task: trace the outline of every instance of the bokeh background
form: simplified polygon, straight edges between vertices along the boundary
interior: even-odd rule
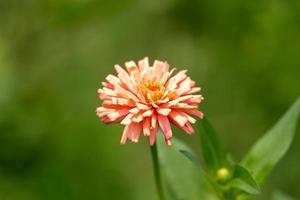
[[[149,56],[150,60],[159,59],[166,60],[173,66],[180,68],[187,68],[191,77],[202,87],[205,98],[202,108],[217,129],[227,150],[239,161],[249,148],[280,116],[300,94],[300,0],[259,0],[249,1],[231,0],[227,1],[157,0],[129,0],[115,1],[93,0],[0,0],[0,200],[91,200],[98,199],[157,200],[153,177],[150,153],[145,138],[138,144],[119,145],[122,129],[122,125],[104,126],[95,115],[95,107],[101,104],[97,96],[97,89],[107,74],[114,72],[113,65]],[[278,190],[300,199],[300,137],[298,128],[295,140],[289,152],[272,173],[271,177],[263,189],[263,195],[255,199],[269,199],[273,191]],[[197,134],[191,138],[176,131],[197,150],[199,146]]]

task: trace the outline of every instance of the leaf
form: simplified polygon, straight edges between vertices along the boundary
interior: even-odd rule
[[[286,194],[283,193],[279,191],[275,191],[272,196],[273,196],[272,200],[297,200],[291,197]]]
[[[285,154],[289,148],[294,137],[298,119],[300,107],[300,99],[298,99],[273,127],[257,142],[248,153],[243,160],[241,165],[248,169],[252,174],[255,180],[261,185],[265,179],[274,167]]]
[[[202,174],[202,170],[200,166],[190,161],[184,156],[180,152],[185,152],[184,155],[192,156],[196,159],[195,155],[191,149],[187,147],[184,143],[180,141],[175,138],[172,139],[173,147],[168,147],[165,143],[164,138],[160,132],[157,137],[157,144],[160,164],[164,182],[165,186],[169,193],[169,199],[176,200],[194,200],[203,199],[214,200],[216,199],[213,194],[211,190],[210,186]]]
[[[194,153],[188,150],[184,149],[180,148],[182,147],[177,146],[177,148],[175,147],[179,152],[183,154],[186,158],[195,164],[196,166],[200,167],[200,172],[202,179],[205,179],[212,187],[215,191],[216,193],[220,194],[221,191],[219,186],[212,177],[207,174],[202,168],[200,164],[200,162],[197,157]]]
[[[210,171],[216,171],[226,165],[226,160],[224,151],[222,146],[216,133],[206,117],[198,123],[199,124],[199,132],[203,157]]]
[[[229,185],[233,188],[235,188],[243,191],[249,194],[257,194],[261,193],[260,188],[254,179],[248,171],[248,170],[241,166],[237,165],[236,164],[234,171],[233,178],[230,182]]]
[[[195,155],[191,152],[187,150],[183,149],[179,149],[180,154],[181,153],[187,158],[196,164],[199,164],[199,161]]]

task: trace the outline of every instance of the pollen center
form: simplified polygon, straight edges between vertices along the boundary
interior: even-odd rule
[[[142,94],[148,102],[155,102],[161,99],[165,91],[165,87],[161,83],[151,80],[146,80],[139,84],[138,89]]]

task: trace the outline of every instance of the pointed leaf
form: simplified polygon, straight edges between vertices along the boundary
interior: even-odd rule
[[[278,162],[282,158],[289,148],[294,137],[295,132],[297,124],[300,107],[300,99],[298,99],[275,125],[275,126],[268,131],[252,148],[245,157],[243,161],[242,160],[242,165],[250,171],[255,179],[260,184],[262,183],[273,168]]]
[[[204,119],[199,122],[199,132],[201,145],[203,156],[204,159],[210,171],[215,171],[223,167],[226,165],[226,161],[225,154],[223,148],[215,131],[209,122],[206,117]]]
[[[214,200],[213,192],[210,191],[210,187],[201,172],[202,170],[199,166],[189,160],[179,152],[191,152],[185,155],[192,155],[195,159],[194,154],[191,149],[187,147],[184,143],[180,141],[175,138],[172,139],[173,146],[169,147],[166,145],[162,134],[158,134],[157,141],[158,152],[159,156],[159,160],[161,167],[166,189],[169,191],[169,199],[180,200],[191,200],[206,199],[210,199]]]
[[[231,187],[241,190],[249,194],[257,194],[261,193],[260,188],[254,179],[248,171],[244,167],[237,165],[236,164],[234,171],[233,178],[229,183]]]
[[[296,200],[296,199],[291,197],[286,194],[283,193],[279,191],[275,191],[273,194],[273,198],[271,199],[276,200]]]
[[[199,161],[195,155],[191,152],[187,150],[183,149],[179,149],[180,154],[181,153],[187,158],[196,164],[200,164]]]

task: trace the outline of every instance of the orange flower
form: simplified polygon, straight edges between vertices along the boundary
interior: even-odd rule
[[[154,144],[159,127],[164,135],[167,145],[171,146],[172,132],[170,122],[189,134],[193,134],[194,130],[192,126],[196,121],[192,116],[199,118],[203,118],[203,113],[198,110],[198,105],[203,99],[202,95],[194,95],[201,90],[199,87],[195,87],[195,82],[190,79],[186,74],[187,70],[179,71],[176,75],[172,75],[176,69],[169,70],[170,66],[167,62],[155,60],[153,66],[149,66],[148,58],[138,61],[138,65],[133,61],[125,62],[126,70],[116,64],[115,66],[118,76],[108,75],[105,82],[101,83],[104,87],[98,90],[99,97],[103,102],[102,106],[97,108],[96,112],[105,124],[114,123],[122,123],[125,127],[121,140],[121,144],[125,144],[127,140],[137,143],[142,133],[149,138],[150,145]]]

